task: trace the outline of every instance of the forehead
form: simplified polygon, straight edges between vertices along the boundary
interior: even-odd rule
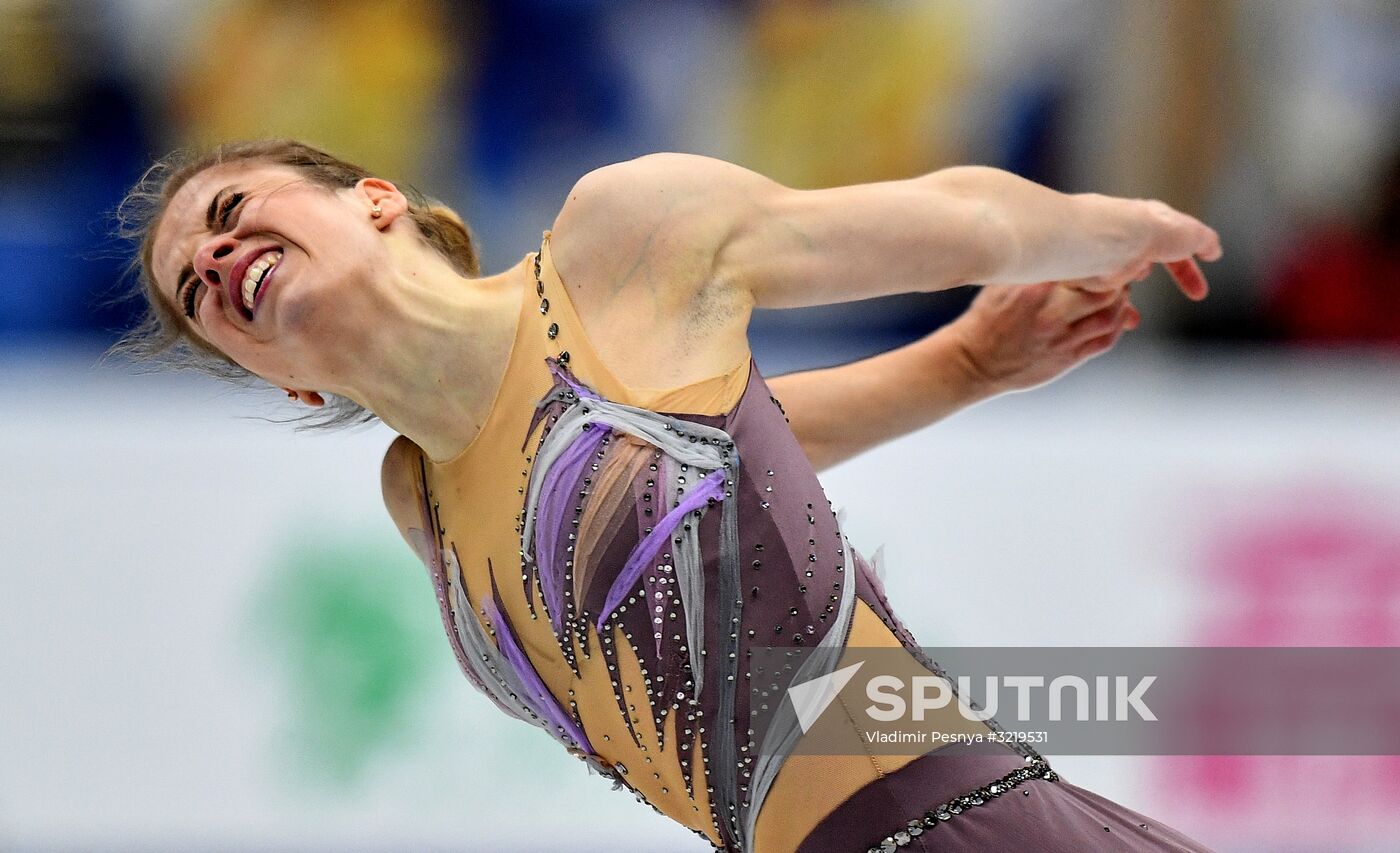
[[[173,294],[176,278],[183,267],[189,263],[201,237],[207,232],[206,219],[210,203],[218,192],[227,187],[244,191],[275,183],[281,185],[300,177],[295,169],[284,165],[253,161],[239,161],[212,166],[194,175],[180,187],[168,203],[157,224],[152,245],[152,264],[156,280],[162,290]]]

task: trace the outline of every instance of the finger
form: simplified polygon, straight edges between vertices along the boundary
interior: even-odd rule
[[[1075,280],[1075,289],[1085,293],[1094,294],[1106,292],[1115,292],[1121,289],[1124,277],[1120,275],[1100,275]]]
[[[1111,304],[1069,325],[1058,343],[1063,345],[1076,346],[1087,340],[1109,333],[1119,328],[1124,320],[1124,311],[1129,307],[1125,293]]]
[[[1144,209],[1147,213],[1147,219],[1155,224],[1148,256],[1157,261],[1166,262],[1186,258],[1197,257],[1204,261],[1215,261],[1223,256],[1218,233],[1198,219],[1175,209],[1164,203],[1154,199],[1145,201]],[[1193,279],[1187,285],[1187,295],[1194,300],[1204,298],[1204,288],[1197,288]],[[1192,295],[1199,290],[1201,295]]]
[[[1198,257],[1207,262],[1213,262],[1219,260],[1223,255],[1223,251],[1220,239],[1217,232],[1207,226],[1206,229],[1208,236],[1205,249],[1196,253]]]
[[[1123,326],[1124,330],[1130,330],[1135,329],[1140,325],[1141,319],[1141,313],[1133,306],[1129,305],[1126,311]]]
[[[1078,345],[1072,352],[1072,357],[1077,361],[1085,360],[1101,354],[1112,348],[1124,331],[1120,328],[1109,333],[1092,338]]]
[[[1204,260],[1212,261],[1217,260],[1221,256],[1220,239],[1218,233],[1213,229],[1194,217],[1186,216],[1186,220],[1190,223],[1190,229],[1182,236],[1190,241],[1192,254]]]
[[[1055,300],[1056,292],[1062,289],[1057,282],[1046,282],[1033,285],[1003,285],[1007,289],[1006,298],[998,311],[1006,316],[1026,318],[1033,317],[1042,312],[1047,304]]]
[[[1208,288],[1204,275],[1193,258],[1188,257],[1182,260],[1168,262],[1164,264],[1182,292],[1190,299],[1197,301],[1205,298],[1208,293]]]
[[[1152,263],[1147,260],[1138,265],[1131,267],[1126,267],[1116,272],[1098,277],[1103,286],[1116,289],[1124,287],[1134,282],[1143,280],[1150,274]]]
[[[1091,314],[1115,303],[1123,297],[1123,290],[1105,290],[1101,291],[1085,290],[1075,286],[1069,287],[1071,299],[1067,299],[1068,304],[1064,311],[1064,319],[1067,324],[1073,323]]]
[[[1029,294],[1028,302],[1038,306],[1044,304],[1054,298],[1056,292],[1060,290],[1058,282],[1051,281],[1033,285],[1029,288],[1023,288],[1021,292]]]

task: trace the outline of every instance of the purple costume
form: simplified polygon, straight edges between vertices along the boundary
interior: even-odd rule
[[[436,585],[445,625],[464,673],[505,712],[543,729],[591,767],[674,819],[707,812],[707,825],[685,824],[718,849],[732,851],[1046,850],[1205,850],[1176,831],[1066,782],[1029,745],[974,752],[950,745],[871,777],[843,801],[797,820],[799,836],[761,831],[760,812],[779,786],[786,755],[761,749],[750,726],[750,650],[787,645],[811,650],[806,678],[832,672],[858,621],[895,639],[930,672],[943,676],[888,607],[876,566],[851,546],[779,403],[751,360],[739,400],[722,415],[656,411],[607,399],[588,382],[594,354],[580,328],[569,337],[554,320],[577,318],[545,250],[532,259],[539,311],[524,310],[507,382],[528,374],[532,388],[516,388],[535,410],[494,413],[486,429],[512,434],[521,458],[512,534],[519,553],[467,562],[440,506],[454,481],[449,462],[419,466],[422,528],[410,531]],[[613,695],[606,712],[583,711],[583,696],[609,689]],[[684,787],[665,785],[663,762],[678,773]],[[790,744],[797,733],[776,726],[766,734]],[[776,796],[774,810],[792,809],[790,796]],[[494,443],[474,453],[498,453]],[[537,325],[544,335],[525,342]]]

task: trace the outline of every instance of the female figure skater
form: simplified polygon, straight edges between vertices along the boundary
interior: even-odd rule
[[[1027,745],[972,752],[954,744],[913,756],[801,755],[761,748],[750,725],[750,652],[761,646],[808,647],[812,676],[832,672],[847,646],[900,648],[925,671],[936,671],[886,602],[876,569],[844,536],[815,470],[990,395],[1043,383],[1108,347],[1139,320],[1127,287],[1161,262],[1190,299],[1204,298],[1207,287],[1195,260],[1221,256],[1213,230],[1160,202],[1060,193],[989,167],[953,167],[905,180],[797,192],[729,162],[679,153],[655,154],[593,170],[576,182],[538,249],[501,274],[481,276],[470,234],[453,213],[325,152],[286,139],[225,145],[197,159],[166,158],[143,177],[131,199],[151,202],[135,225],[149,317],[118,349],[148,355],[176,353],[270,382],[340,422],[376,416],[398,432],[382,463],[383,500],[403,536],[429,569],[451,646],[465,675],[506,713],[539,727],[596,771],[722,850],[761,853],[879,850],[1204,850],[1176,831],[1064,781]],[[988,284],[963,317],[918,344],[841,367],[765,381],[751,359],[745,331],[753,308],[813,305],[974,283]],[[946,725],[987,731],[994,725],[948,719]]]

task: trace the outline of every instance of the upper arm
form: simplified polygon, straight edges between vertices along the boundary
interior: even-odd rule
[[[404,540],[420,558],[424,556],[418,553],[418,546],[408,531],[421,528],[423,524],[423,506],[424,498],[421,485],[421,450],[407,437],[400,435],[395,438],[386,451],[381,466],[381,488],[385,507]]]
[[[551,243],[557,264],[585,273],[602,288],[615,294],[629,288],[629,302],[686,302],[717,279],[720,255],[746,221],[759,213],[762,196],[777,184],[762,176],[716,158],[664,151],[597,168],[576,181],[554,223]]]
[[[631,388],[653,389],[674,388],[725,373],[749,359],[748,327],[753,308],[750,295],[723,277],[715,262],[737,220],[730,210],[746,201],[747,187],[735,177],[736,167],[715,159],[662,152],[592,170],[575,183],[555,220],[549,242],[552,261],[598,355],[620,381]]]
[[[949,191],[936,173],[912,179],[803,190],[774,187],[762,195],[758,214],[747,220],[728,248],[728,267],[753,295],[759,307],[782,308],[833,303],[911,292],[929,292],[977,282],[997,267],[1010,244],[1007,225],[988,201]]]
[[[826,304],[900,293],[938,290],[973,282],[993,268],[1006,240],[1006,227],[987,202],[952,188],[937,172],[919,178],[809,190],[792,189],[751,170],[715,158],[679,153],[658,153],[607,166],[585,175],[575,186],[555,225],[575,232],[606,228],[607,238],[590,241],[598,249],[583,265],[606,271],[615,282],[636,274],[637,259],[661,246],[669,263],[681,265],[669,272],[679,281],[718,283],[744,293],[755,307],[779,308]]]

